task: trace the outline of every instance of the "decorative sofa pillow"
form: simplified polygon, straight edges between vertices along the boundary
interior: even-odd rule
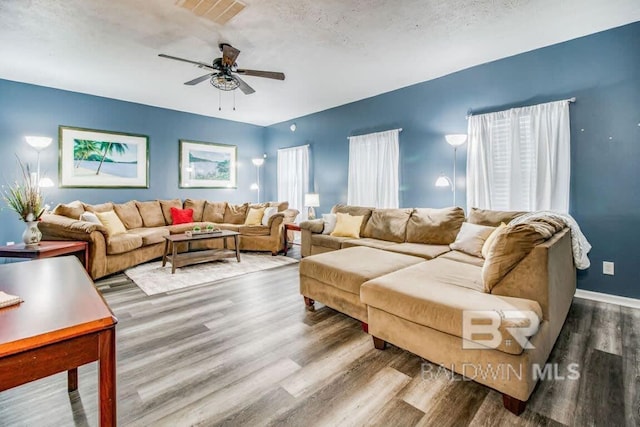
[[[88,222],[102,225],[102,224],[96,214],[91,212],[85,212],[80,216],[79,220]]]
[[[182,224],[193,223],[193,209],[189,208],[187,209],[183,209],[174,207],[170,207],[170,210],[172,222],[173,225]]]
[[[100,212],[94,212],[107,231],[108,236],[113,236],[126,233],[126,229],[124,225],[120,219],[115,212],[116,211],[110,210],[112,211]]]
[[[263,226],[267,226],[271,217],[278,212],[278,208],[274,206],[270,206],[270,207],[265,208],[263,217],[262,218],[262,224]]]
[[[430,208],[416,208],[413,212],[407,224],[406,235],[406,241],[410,243],[418,243],[440,245],[448,245],[455,241],[457,235],[465,219],[465,214],[463,209],[459,207],[449,207],[440,209]]]
[[[249,208],[244,224],[247,225],[261,225],[262,219],[264,215],[265,210],[264,206],[260,208]]]
[[[330,235],[336,237],[343,237],[360,238],[360,231],[362,223],[364,216],[360,215],[354,216],[344,213],[336,213],[337,219],[335,228]]]
[[[482,257],[482,249],[486,240],[496,228],[494,227],[480,225],[463,222],[455,241],[449,245],[451,249],[460,251],[476,257]]]
[[[353,206],[351,205],[337,204],[332,207],[331,213],[344,213],[348,214],[352,216],[363,216],[361,227],[359,234],[364,236],[365,227],[367,223],[373,212],[374,208],[370,207]]]
[[[333,232],[336,226],[337,218],[336,214],[330,214],[324,214],[322,215],[323,223],[323,229],[322,234],[329,235]]]
[[[54,214],[63,216],[74,219],[78,219],[85,211],[84,206],[81,201],[77,200],[67,204],[58,204],[54,209],[52,213]]]

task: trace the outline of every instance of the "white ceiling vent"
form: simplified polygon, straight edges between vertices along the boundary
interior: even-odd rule
[[[196,15],[205,18],[221,25],[225,24],[243,10],[247,6],[243,3],[235,0],[178,0],[176,4],[191,11]]]

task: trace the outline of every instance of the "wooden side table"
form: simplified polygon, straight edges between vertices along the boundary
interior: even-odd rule
[[[36,247],[26,247],[24,243],[8,246],[0,246],[0,257],[38,259],[57,257],[63,255],[76,255],[83,264],[84,268],[88,271],[88,243],[83,241],[41,241]]]
[[[299,224],[295,223],[285,223],[284,226],[284,245],[283,254],[286,256],[288,252],[289,246],[287,235],[288,231],[301,231]]]

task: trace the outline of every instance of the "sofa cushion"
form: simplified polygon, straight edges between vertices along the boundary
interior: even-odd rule
[[[337,250],[341,249],[343,242],[353,239],[349,237],[340,237],[328,235],[320,234],[311,234],[311,246],[319,246]]]
[[[461,251],[473,256],[482,257],[482,248],[486,240],[496,228],[494,227],[481,225],[464,222],[454,242],[450,244],[450,249]]]
[[[364,236],[364,230],[374,208],[368,207],[351,206],[349,205],[337,204],[332,208],[331,213],[345,213],[349,214],[353,216],[363,216],[362,224],[360,231],[360,236]]]
[[[362,238],[360,239],[350,239],[343,242],[341,247],[344,248],[359,246],[363,246],[381,249],[386,249],[398,245],[398,243],[393,242],[389,241],[376,239],[372,238]]]
[[[188,224],[193,224],[193,208],[184,209],[171,206],[170,210],[171,216],[171,225]]]
[[[113,236],[126,233],[126,229],[122,222],[115,212],[112,209],[111,211],[101,212],[95,212],[98,218],[107,231],[107,236]]]
[[[412,322],[458,337],[463,337],[463,312],[468,311],[487,319],[500,318],[502,339],[497,349],[509,354],[520,354],[523,349],[505,328],[522,324],[522,319],[516,316],[533,315],[539,322],[542,318],[542,310],[537,302],[525,299],[492,295],[482,292],[481,267],[445,259],[437,258],[371,280],[362,285],[360,295],[363,303]],[[534,329],[531,335],[538,331]]]
[[[375,209],[372,213],[370,218],[366,224],[364,231],[363,237],[367,237],[399,243],[405,241],[407,224],[413,209]]]
[[[252,236],[270,236],[270,227],[261,225],[238,225],[238,230],[241,235]]]
[[[183,207],[183,202],[179,199],[174,199],[170,200],[159,200],[164,219],[166,225],[171,225],[173,221],[171,213],[171,209],[172,207],[180,209],[184,208]]]
[[[165,241],[164,237],[171,235],[168,229],[164,227],[155,227],[153,228],[142,228],[132,229],[127,232],[127,234],[131,234],[139,236],[142,238],[142,246],[146,246],[163,242]]]
[[[399,243],[386,247],[385,250],[420,257],[429,260],[437,257],[440,255],[450,251],[449,245],[436,245],[417,243]]]
[[[121,234],[111,235],[107,238],[107,254],[112,255],[126,253],[136,249],[142,247],[142,238],[140,235],[125,233]]]
[[[281,212],[287,210],[289,207],[289,202],[285,201],[286,202],[281,202],[271,201],[273,202],[268,202],[268,206],[271,207],[276,207],[278,212]]]
[[[203,208],[202,219],[204,221],[216,223],[225,223],[224,217],[227,206],[227,202],[214,202],[206,201]]]
[[[193,223],[177,224],[164,227],[172,234],[180,234],[186,231],[193,230],[194,227],[198,226],[202,229],[205,229],[209,225],[216,225],[208,222],[191,222]]]
[[[203,221],[203,214],[206,202],[204,199],[198,199],[196,200],[187,198],[189,199],[185,199],[183,207],[185,209],[189,209],[187,208],[193,209],[193,218],[195,222]]]
[[[503,211],[491,210],[475,208],[471,208],[466,221],[475,224],[497,227],[503,222],[507,224],[516,217],[521,215],[526,212],[520,211]]]
[[[82,202],[78,200],[65,204],[58,204],[51,213],[63,216],[74,219],[79,219],[81,215],[86,211]]]
[[[154,201],[136,202],[139,211],[143,221],[144,227],[160,227],[166,225],[163,213],[160,204],[158,200],[154,200]]]
[[[490,292],[493,287],[527,255],[537,245],[549,239],[557,232],[564,228],[564,224],[555,222],[535,221],[530,223],[526,223],[508,226],[504,228],[496,235],[495,240],[489,249],[488,256],[483,266],[483,276],[484,288],[486,292]]]
[[[406,236],[406,241],[410,243],[420,243],[440,245],[447,245],[455,241],[455,239],[465,218],[464,209],[457,207],[451,207],[442,209],[422,208],[418,208],[413,211],[407,223]]]
[[[244,224],[245,219],[248,211],[248,203],[237,205],[227,203],[224,214],[223,222],[230,224]]]
[[[359,294],[361,285],[368,280],[424,261],[421,258],[398,254],[372,248],[360,246],[319,254],[304,258],[300,261],[300,275],[304,275],[353,294]]]
[[[95,205],[85,204],[83,202],[84,209],[87,211],[95,213],[101,212],[105,212],[114,210],[114,206],[112,202],[108,202],[104,203]]]
[[[443,254],[438,258],[446,259],[482,267],[485,261],[483,258],[478,257],[470,255],[460,251],[452,250],[451,251]]]
[[[79,220],[97,224],[103,225],[102,224],[96,214],[92,212],[83,212],[80,216]]]
[[[114,210],[126,228],[129,229],[139,228],[143,226],[143,220],[140,214],[135,200],[133,200],[128,202],[120,204],[114,204]]]
[[[494,229],[494,230],[485,241],[482,248],[481,252],[482,258],[486,258],[492,245],[500,231],[507,225],[504,222]]]
[[[336,224],[335,228],[330,234],[330,236],[339,237],[360,238],[361,234],[360,231],[362,222],[365,216],[354,216],[349,214],[343,213],[337,213]]]

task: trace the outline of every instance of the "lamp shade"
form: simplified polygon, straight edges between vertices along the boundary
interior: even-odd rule
[[[55,184],[54,183],[50,178],[46,177],[41,177],[38,184],[40,188],[47,188],[54,187]]]
[[[446,138],[447,143],[454,147],[457,147],[462,145],[466,142],[467,138],[467,134],[447,134],[449,135],[445,135],[445,140]]]
[[[48,137],[40,136],[26,136],[25,139],[28,144],[32,147],[37,150],[42,150],[48,147],[52,142],[52,138]]]
[[[304,206],[309,207],[318,207],[320,206],[319,201],[319,194],[317,193],[306,193],[304,196]]]
[[[255,158],[253,159],[252,160],[253,164],[258,167],[262,166],[264,163],[264,158]]]
[[[435,186],[438,187],[447,187],[451,186],[452,188],[452,183],[450,179],[446,176],[444,175],[440,175],[437,179],[435,183]]]

